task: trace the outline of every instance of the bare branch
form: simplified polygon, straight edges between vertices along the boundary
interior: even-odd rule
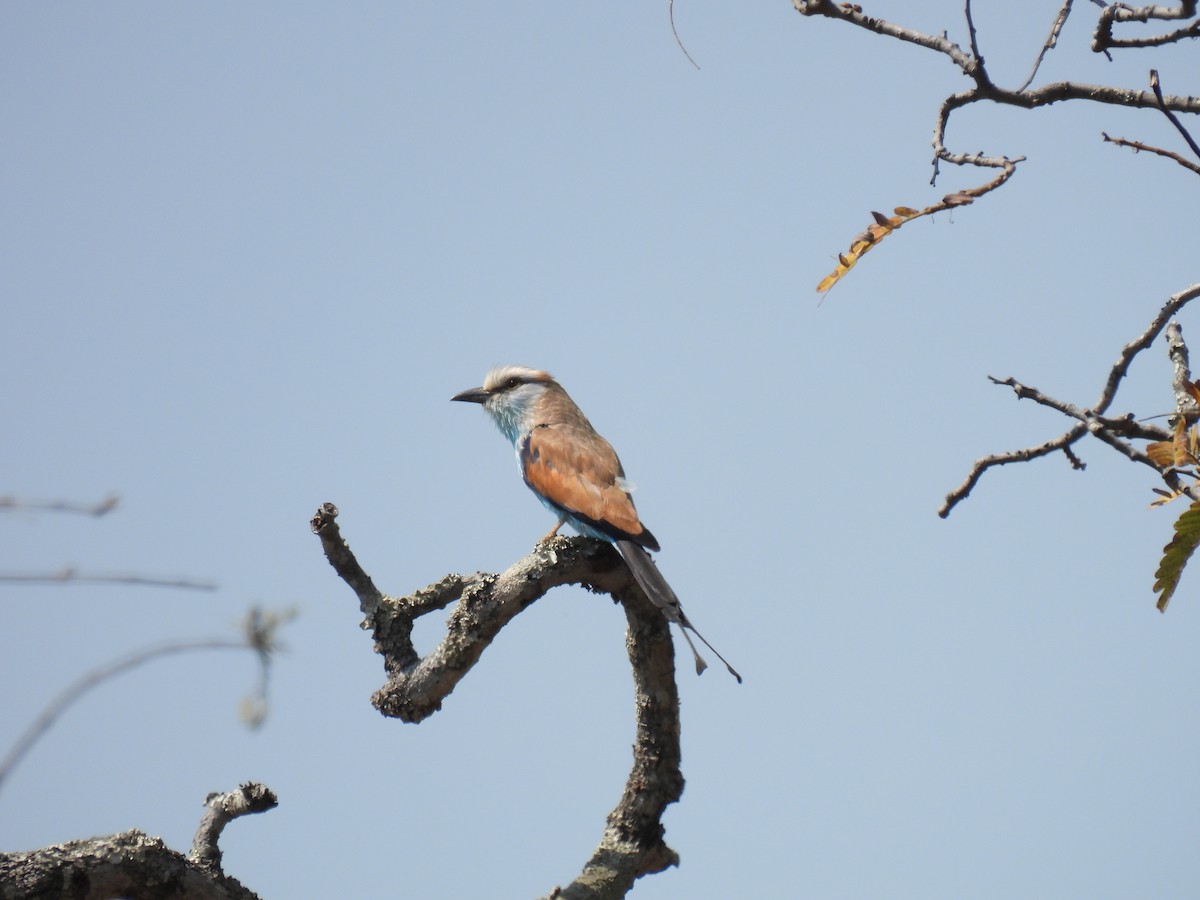
[[[987,74],[983,57],[979,50],[976,28],[973,20],[971,0],[965,0],[965,15],[969,37],[969,45],[977,67],[975,73],[976,80],[981,83],[990,83],[990,78]]]
[[[947,37],[930,35],[871,16],[865,15],[861,6],[849,3],[836,3],[831,0],[793,0],[794,8],[803,16],[819,15],[844,21],[870,31],[924,47],[946,55],[967,75],[977,79],[981,77],[986,81],[986,74],[982,72],[978,59],[965,51]]]
[[[239,640],[221,638],[174,642],[140,650],[90,671],[79,677],[51,701],[18,739],[0,763],[0,787],[37,741],[48,732],[62,714],[93,689],[124,673],[156,659],[188,652],[220,650],[252,650],[258,653],[260,662],[260,676],[257,696],[252,700],[258,709],[265,709],[266,672],[270,655],[277,647],[274,635],[278,626],[290,618],[287,614],[262,614],[255,611],[246,620],[244,637]],[[249,723],[256,726],[262,720],[260,715]]]
[[[1110,3],[1100,12],[1092,44],[1093,52],[1106,52],[1112,48],[1143,48],[1159,46],[1189,38],[1200,37],[1200,20],[1174,32],[1155,36],[1126,39],[1113,38],[1113,28],[1115,23],[1138,22],[1145,23],[1151,20],[1177,20],[1190,18],[1196,14],[1196,0],[1182,0],[1178,8],[1150,5],[1142,7],[1133,7],[1123,3]]]
[[[245,783],[236,790],[225,793],[212,793],[205,799],[206,810],[194,839],[189,860],[217,873],[221,872],[221,862],[222,854],[218,844],[219,837],[227,824],[238,817],[265,812],[275,808],[279,804],[275,793],[261,783]]]
[[[971,166],[998,169],[1001,173],[983,186],[949,195],[976,198],[1003,185],[1026,157],[950,151],[944,140],[951,115],[957,110],[983,100],[1030,110],[1062,101],[1076,100],[1135,108],[1156,107],[1168,115],[1196,150],[1195,146],[1173,113],[1200,113],[1200,97],[1163,96],[1154,79],[1151,92],[1071,81],[1060,81],[1029,90],[1046,55],[1057,43],[1073,5],[1071,0],[1063,0],[1047,37],[1029,75],[1016,91],[994,85],[985,65],[973,16],[972,0],[963,0],[970,52],[966,52],[945,33],[932,35],[867,14],[859,3],[828,0],[793,0],[793,7],[804,17],[822,16],[940,53],[949,59],[974,82],[970,88],[947,96],[939,106],[932,138],[933,158],[930,185],[936,184],[943,161],[959,166]],[[1195,0],[1189,0],[1178,11],[1155,6],[1136,10],[1119,3],[1105,10],[1108,20],[1126,21],[1144,13],[1146,17],[1177,18],[1195,7]],[[816,291],[822,294],[840,280],[872,242],[855,237],[850,256],[839,256],[839,267],[817,285]],[[1117,7],[1128,10],[1119,14],[1108,11]]]
[[[0,573],[0,583],[45,584],[77,583],[84,584],[116,584],[163,587],[207,591],[217,590],[217,585],[213,582],[188,579],[113,573],[97,574],[83,574],[73,567],[67,566],[55,573]]]
[[[1114,399],[1120,381],[1127,375],[1129,368],[1137,354],[1151,346],[1168,322],[1188,303],[1200,295],[1200,284],[1195,284],[1171,296],[1159,311],[1142,334],[1125,345],[1120,352],[1109,374],[1104,387],[1094,408],[1099,414],[1107,411]]]
[[[611,813],[599,846],[576,880],[564,888],[556,888],[551,897],[578,899],[623,896],[636,878],[678,863],[678,856],[665,844],[661,816],[668,805],[677,801],[684,785],[680,771],[678,694],[674,678],[674,649],[667,620],[645,595],[610,544],[585,538],[556,537],[538,544],[531,554],[499,574],[450,575],[408,597],[387,596],[374,587],[349,549],[336,522],[337,507],[328,502],[320,507],[310,523],[335,571],[356,593],[387,675],[386,684],[374,693],[372,702],[383,715],[417,723],[437,711],[505,624],[555,586],[578,583],[594,592],[606,593],[623,606],[628,624],[627,647],[634,675],[637,734],[632,768],[621,801]],[[441,642],[423,659],[411,642],[414,619],[456,602]]]
[[[114,510],[118,505],[120,498],[116,495],[111,495],[94,504],[83,504],[72,501],[46,501],[24,500],[11,496],[0,497],[0,511],[11,510],[22,510],[76,513],[96,517],[100,517]]]
[[[1022,384],[1011,377],[1004,379],[998,379],[993,376],[987,376],[993,384],[1011,387],[1019,399],[1030,399],[1040,405],[1046,406],[1068,416],[1084,421],[1088,418],[1088,412],[1074,405],[1046,395],[1037,389]]]
[[[1065,0],[1060,8],[1048,36],[1041,49],[1027,78],[1017,90],[1017,92],[1022,92],[1028,88],[1035,78],[1038,71],[1048,52],[1056,47],[1058,38],[1071,10],[1073,0]]]
[[[1133,108],[1156,107],[1164,111],[1200,113],[1200,98],[1176,96],[1156,97],[1154,93],[1071,81],[1062,81],[1046,85],[1032,91],[1028,89],[1047,51],[1054,46],[1071,7],[1070,0],[1064,2],[1030,76],[1017,90],[999,88],[991,82],[979,53],[970,2],[965,3],[972,53],[965,52],[947,37],[926,34],[864,13],[862,7],[851,3],[836,3],[831,0],[793,0],[794,8],[804,17],[818,15],[843,21],[870,31],[930,49],[947,56],[976,83],[972,88],[948,96],[940,106],[934,129],[934,169],[931,184],[936,183],[940,162],[1003,169],[1003,177],[988,185],[978,196],[1004,183],[1014,172],[1016,163],[1023,161],[1024,157],[989,156],[982,153],[954,153],[947,149],[944,138],[950,115],[957,109],[982,101],[1031,109],[1067,100],[1081,100]]]
[[[1065,433],[1054,439],[1033,447],[983,457],[974,463],[963,483],[948,494],[938,512],[939,517],[946,518],[955,506],[967,497],[984,473],[992,467],[1039,458],[1062,449],[1075,469],[1083,469],[1084,465],[1072,451],[1071,446],[1088,432],[1108,444],[1131,460],[1150,466],[1159,472],[1172,490],[1200,500],[1200,488],[1184,484],[1174,469],[1162,470],[1144,453],[1128,443],[1127,439],[1158,441],[1171,440],[1170,430],[1137,421],[1133,416],[1109,417],[1104,415],[1114,401],[1119,385],[1137,354],[1151,345],[1175,314],[1186,304],[1200,295],[1200,283],[1171,296],[1143,333],[1123,347],[1110,371],[1095,407],[1088,409],[1060,400],[1010,378],[1000,379],[988,376],[993,383],[1012,388],[1019,399],[1029,399],[1079,421]],[[1172,324],[1168,331],[1168,339],[1172,341],[1170,352],[1175,365],[1174,388],[1180,410],[1191,409],[1190,415],[1200,414],[1200,409],[1183,386],[1189,379],[1186,350],[1177,324]]]
[[[1167,105],[1162,93],[1157,70],[1151,69],[1150,74],[1150,84],[1159,108],[1181,135],[1195,155],[1200,159],[1200,148],[1187,130]]]
[[[674,18],[674,0],[668,0],[668,8],[670,25],[676,44],[687,59],[698,71],[700,68],[685,47],[677,31]]]
[[[1195,422],[1200,415],[1200,407],[1192,393],[1188,349],[1183,339],[1181,326],[1177,322],[1173,322],[1167,327],[1166,336],[1168,347],[1168,355],[1173,365],[1172,387],[1175,395],[1177,412],[1189,422]]]
[[[1048,455],[1058,450],[1066,451],[1073,468],[1081,470],[1087,467],[1069,449],[1070,445],[1077,441],[1087,433],[1087,425],[1079,424],[1057,438],[1036,447],[996,454],[981,458],[975,462],[963,483],[948,494],[938,512],[939,517],[946,518],[957,504],[966,498],[984,473],[992,467],[1017,462],[1022,462]]]
[[[1159,148],[1137,141],[1121,138],[1112,138],[1106,132],[1101,132],[1102,139],[1117,146],[1123,146],[1131,148],[1136,152],[1145,151],[1171,159],[1175,161],[1182,166],[1200,175],[1200,165],[1196,164],[1174,152]]]
[[[162,841],[135,830],[110,836],[73,841],[28,852],[0,854],[0,898],[62,897],[69,896],[75,900],[107,900],[116,896],[129,900],[258,900],[257,895],[219,869],[220,852],[214,844],[221,828],[212,825],[209,830],[213,844],[202,847],[215,854],[216,863],[190,859],[166,846]],[[210,800],[246,796],[245,808],[227,818],[270,809],[276,804],[274,794],[263,785],[246,784],[240,790],[223,795],[210,795]],[[211,818],[211,804],[205,818]]]

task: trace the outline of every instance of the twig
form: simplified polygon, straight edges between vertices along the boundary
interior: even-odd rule
[[[12,496],[0,497],[0,511],[9,510],[25,510],[76,513],[96,517],[100,517],[114,510],[118,505],[120,498],[116,495],[111,495],[94,504],[84,504],[72,501],[24,501]]]
[[[992,467],[1018,462],[1023,462],[1048,455],[1058,450],[1066,450],[1088,432],[1085,424],[1078,424],[1062,435],[1039,446],[992,455],[976,460],[963,483],[948,494],[938,512],[938,517],[946,518],[957,504],[967,497],[985,472]],[[1067,453],[1074,469],[1086,468],[1072,452]]]
[[[990,190],[1007,180],[1024,157],[989,156],[982,153],[953,153],[946,148],[944,138],[950,115],[957,109],[982,101],[1031,109],[1069,100],[1083,100],[1132,108],[1164,107],[1175,112],[1200,113],[1200,97],[1165,96],[1160,102],[1151,92],[1069,81],[1054,82],[1032,91],[1028,89],[1046,51],[1055,44],[1071,5],[1065,1],[1032,75],[1018,90],[1001,89],[991,82],[978,50],[970,3],[966,5],[972,52],[968,53],[944,35],[931,35],[864,13],[859,5],[848,3],[836,3],[831,0],[793,0],[793,7],[805,17],[818,15],[843,21],[869,31],[929,49],[944,55],[975,82],[973,88],[948,96],[940,106],[934,130],[934,171],[930,183],[936,183],[941,160],[957,165],[970,165],[1003,169],[1004,175]]]
[[[1071,10],[1073,0],[1065,0],[1060,8],[1048,36],[1041,49],[1027,78],[1017,90],[1018,93],[1025,91],[1033,81],[1047,53],[1056,47],[1058,38]]]
[[[0,786],[36,742],[47,733],[61,715],[90,691],[115,677],[152,660],[177,654],[196,651],[252,649],[259,654],[260,666],[267,666],[269,653],[276,648],[273,630],[287,618],[270,614],[249,617],[245,625],[246,633],[242,640],[213,639],[173,642],[137,651],[130,655],[96,668],[79,677],[50,702],[18,739],[0,763]],[[265,689],[265,676],[259,682],[260,690]]]
[[[1171,489],[1200,500],[1200,488],[1184,485],[1174,470],[1160,470],[1145,454],[1128,444],[1123,438],[1160,441],[1171,439],[1171,432],[1163,428],[1136,421],[1132,416],[1108,417],[1104,415],[1114,401],[1118,387],[1138,353],[1149,347],[1182,307],[1200,295],[1200,284],[1196,284],[1170,297],[1142,334],[1125,345],[1110,370],[1095,407],[1088,409],[1060,400],[1010,378],[1000,379],[988,376],[994,384],[1011,387],[1020,399],[1029,399],[1079,421],[1059,437],[1034,447],[991,455],[976,460],[963,483],[948,494],[938,512],[939,517],[946,518],[956,505],[968,496],[986,471],[995,466],[1028,461],[1062,449],[1075,469],[1085,468],[1070,447],[1089,432],[1131,459],[1156,468]],[[1175,382],[1177,397],[1183,390],[1179,385],[1190,377],[1186,367],[1186,348],[1183,348],[1183,368],[1176,362]],[[1178,360],[1178,351],[1172,349],[1173,359]]]
[[[668,5],[670,26],[676,43],[689,62],[699,71],[700,67],[691,56],[681,40],[677,30],[674,18],[673,11],[674,0],[668,0]]]
[[[372,696],[373,705],[384,715],[415,723],[433,714],[480,657],[504,625],[555,586],[574,583],[610,596],[623,606],[628,624],[626,645],[633,671],[637,722],[634,761],[621,801],[610,814],[598,848],[575,881],[551,895],[564,900],[624,895],[637,877],[677,864],[678,856],[663,840],[662,815],[668,805],[677,801],[684,785],[680,769],[678,693],[674,678],[674,650],[667,620],[645,595],[610,544],[586,538],[558,537],[539,543],[529,555],[500,574],[449,575],[408,598],[383,595],[370,582],[339,532],[336,505],[323,503],[310,523],[336,573],[355,591],[387,673],[387,682]],[[415,618],[456,602],[441,643],[422,659],[410,640]]]
[[[973,77],[978,65],[977,58],[965,52],[954,42],[944,35],[938,36],[926,34],[888,21],[878,17],[865,15],[861,7],[850,3],[837,3],[832,0],[793,0],[793,7],[803,16],[819,15],[844,21],[873,32],[930,49],[945,55],[968,76]]]
[[[275,808],[279,804],[276,795],[266,785],[251,782],[242,785],[234,791],[210,794],[205,801],[206,810],[196,833],[189,856],[190,860],[210,870],[220,872],[222,853],[217,842],[225,826],[234,819],[247,815],[261,813]]]
[[[1200,166],[1174,152],[1159,148],[1137,141],[1121,138],[1112,138],[1106,132],[1101,132],[1102,139],[1117,146],[1123,146],[1131,148],[1136,152],[1145,151],[1171,159],[1186,168],[1200,175]]]
[[[1144,48],[1158,46],[1200,36],[1200,21],[1170,33],[1155,36],[1126,39],[1117,39],[1112,36],[1114,23],[1137,22],[1145,23],[1152,19],[1161,20],[1174,20],[1190,18],[1196,14],[1197,0],[1181,0],[1179,7],[1174,9],[1156,5],[1133,7],[1125,3],[1110,3],[1100,12],[1092,44],[1093,52],[1106,52],[1111,48]]]
[[[1130,366],[1137,354],[1151,346],[1153,342],[1176,314],[1190,301],[1200,296],[1200,284],[1195,284],[1171,296],[1151,321],[1145,331],[1123,347],[1111,369],[1094,410],[1099,413],[1105,412],[1114,400],[1119,383],[1127,374]]]
[[[1195,155],[1200,159],[1200,148],[1187,130],[1166,104],[1163,97],[1157,70],[1151,69],[1150,74],[1150,84],[1159,108],[1172,124],[1179,132]]]
[[[965,0],[965,16],[968,29],[969,45],[977,67],[972,75],[978,83],[990,83],[990,79],[987,74],[984,59],[979,49],[975,25],[973,20],[971,0]]]
[[[0,573],[0,583],[49,584],[77,583],[82,584],[116,584],[165,587],[194,590],[213,591],[217,589],[217,585],[213,582],[179,578],[171,578],[130,574],[83,574],[72,567],[65,567],[57,572],[51,573]]]

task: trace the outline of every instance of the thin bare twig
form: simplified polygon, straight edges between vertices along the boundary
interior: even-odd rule
[[[946,518],[956,505],[967,497],[987,470],[996,466],[1035,459],[1063,449],[1075,469],[1085,468],[1070,447],[1089,432],[1130,459],[1154,467],[1172,490],[1200,500],[1200,488],[1183,484],[1175,470],[1162,470],[1144,453],[1131,445],[1125,439],[1160,441],[1172,438],[1169,430],[1135,420],[1132,416],[1108,417],[1104,415],[1114,401],[1119,384],[1126,376],[1134,358],[1151,345],[1177,312],[1190,301],[1200,296],[1200,284],[1196,284],[1170,297],[1142,334],[1125,345],[1110,370],[1095,406],[1089,409],[1060,400],[1010,378],[1000,379],[988,376],[994,384],[1011,387],[1020,399],[1029,399],[1077,420],[1076,424],[1057,438],[1033,447],[991,455],[976,460],[963,483],[948,494],[938,512],[939,517]],[[1186,365],[1186,347],[1181,355],[1172,345],[1171,354],[1176,366],[1175,383],[1177,397],[1185,393],[1190,401],[1190,393],[1178,385],[1189,378]]]
[[[161,587],[207,591],[213,591],[218,588],[214,582],[188,579],[113,573],[101,574],[84,574],[72,567],[65,567],[57,572],[49,573],[0,573],[0,583],[27,584],[114,584]]]
[[[48,501],[24,500],[11,496],[0,497],[0,511],[13,510],[24,510],[74,513],[96,517],[100,517],[114,510],[118,505],[120,498],[116,495],[111,495],[94,504],[85,504],[72,501]]]
[[[924,47],[945,55],[968,76],[974,78],[979,64],[977,58],[966,52],[948,37],[931,35],[893,23],[878,17],[865,15],[861,7],[850,3],[838,3],[831,0],[793,0],[793,7],[803,16],[819,15],[844,21],[873,32]]]
[[[1129,368],[1137,354],[1148,348],[1177,313],[1192,300],[1200,296],[1200,283],[1189,287],[1171,296],[1151,321],[1145,331],[1123,347],[1111,369],[1094,409],[1098,413],[1105,412],[1114,400],[1120,381],[1127,375]]]
[[[1150,74],[1150,85],[1155,97],[1158,107],[1182,136],[1195,155],[1200,159],[1200,148],[1187,130],[1166,104],[1162,93],[1157,70],[1151,69]]]
[[[261,668],[267,667],[270,653],[277,647],[274,637],[275,629],[290,618],[289,614],[262,614],[254,611],[244,623],[245,635],[239,640],[220,638],[173,642],[143,649],[94,669],[79,677],[53,699],[20,736],[0,763],[0,786],[37,741],[45,735],[63,713],[93,689],[122,674],[146,663],[164,657],[197,651],[252,649],[258,654]],[[266,678],[260,673],[259,690],[265,690]],[[265,698],[257,698],[256,706],[262,707]]]
[[[668,0],[669,20],[673,36],[677,45],[689,62],[699,71],[700,67],[691,56],[684,45],[677,31],[673,12],[674,0]]]
[[[987,73],[984,59],[979,49],[976,28],[973,20],[971,0],[965,0],[965,15],[969,37],[969,45],[976,64],[975,70],[972,76],[976,79],[977,83],[990,83],[990,78]]]
[[[1038,71],[1048,52],[1056,47],[1058,38],[1071,10],[1073,0],[1065,0],[1060,8],[1048,36],[1041,49],[1027,78],[1017,90],[1018,93],[1026,90],[1035,78]]]
[[[1068,448],[1087,433],[1086,424],[1078,424],[1062,435],[1039,446],[996,454],[981,458],[974,463],[964,482],[947,495],[937,514],[946,519],[955,506],[969,495],[984,473],[990,468],[1011,463],[1027,461],[1048,455],[1058,450],[1066,452],[1073,468],[1081,470],[1086,467]]]
[[[1200,165],[1184,158],[1177,153],[1140,142],[1123,138],[1112,138],[1105,132],[1101,132],[1102,139],[1117,146],[1129,147],[1136,152],[1146,151],[1172,160],[1195,173],[1200,175]]]

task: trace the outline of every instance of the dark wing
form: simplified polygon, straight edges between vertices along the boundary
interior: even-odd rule
[[[609,443],[590,429],[586,431],[565,424],[536,426],[521,444],[521,460],[524,479],[530,488],[556,507],[616,540],[627,540],[657,550],[659,545],[651,533],[641,524],[631,497],[622,487],[623,473],[618,457]]]

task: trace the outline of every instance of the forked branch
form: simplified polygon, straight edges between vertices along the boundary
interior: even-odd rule
[[[1071,0],[1064,0],[1033,63],[1029,76],[1015,89],[994,84],[985,65],[972,13],[971,0],[964,0],[968,50],[949,38],[948,33],[930,34],[868,14],[860,4],[828,0],[793,0],[793,6],[803,17],[823,16],[942,55],[973,83],[969,88],[949,94],[938,107],[933,132],[933,171],[930,184],[936,184],[942,163],[999,170],[998,174],[984,184],[949,194],[942,204],[923,210],[923,214],[960,204],[946,201],[959,197],[975,199],[998,188],[1012,176],[1025,156],[952,151],[946,144],[946,134],[953,112],[983,101],[1031,110],[1063,101],[1086,101],[1135,109],[1157,108],[1170,118],[1199,156],[1200,152],[1176,114],[1200,114],[1200,97],[1162,94],[1155,76],[1148,91],[1067,80],[1031,87],[1045,57],[1056,45],[1072,7]],[[1195,0],[1173,8],[1150,6],[1135,8],[1118,3],[1107,6],[1102,13],[1096,39],[1104,47],[1158,46],[1188,37],[1200,36],[1200,25],[1194,22],[1180,30],[1151,39],[1121,41],[1112,36],[1113,25],[1129,21],[1189,18],[1195,14]],[[836,284],[875,241],[861,242],[861,236],[853,241],[849,252],[839,255],[839,266],[817,286],[820,293]]]
[[[600,844],[573,883],[553,891],[551,897],[576,900],[623,897],[638,877],[678,864],[677,854],[664,842],[663,813],[681,794],[679,706],[674,673],[674,650],[667,620],[647,599],[611,545],[590,539],[559,537],[538,544],[531,553],[500,574],[450,575],[406,597],[387,596],[372,583],[340,534],[337,507],[326,502],[310,522],[332,567],[358,596],[364,627],[372,632],[376,651],[382,656],[387,679],[371,700],[382,714],[415,724],[433,714],[477,661],[504,625],[558,584],[579,584],[594,592],[608,594],[624,608],[627,624],[627,648],[634,677],[636,736],[633,764],[622,798],[609,815]],[[445,608],[456,603],[448,618],[445,636],[432,651],[421,657],[412,641],[413,624],[419,617]]]
[[[1170,297],[1142,334],[1125,345],[1108,373],[1098,399],[1092,407],[1086,408],[1060,400],[1010,378],[999,379],[988,376],[993,383],[1012,388],[1018,399],[1029,399],[1077,421],[1066,432],[1044,443],[1032,447],[990,455],[975,462],[963,483],[948,494],[937,514],[945,519],[956,505],[967,497],[986,471],[996,466],[1036,459],[1059,450],[1065,451],[1074,469],[1086,468],[1073,451],[1073,445],[1087,434],[1091,434],[1132,460],[1149,466],[1159,473],[1171,491],[1200,501],[1200,487],[1193,483],[1185,483],[1174,466],[1163,466],[1128,441],[1133,440],[1160,442],[1174,439],[1171,430],[1136,420],[1133,415],[1111,416],[1107,414],[1115,400],[1119,385],[1126,376],[1135,357],[1150,346],[1166,328],[1168,335],[1168,352],[1174,364],[1173,389],[1177,414],[1193,422],[1200,410],[1188,385],[1190,381],[1186,352],[1178,326],[1168,323],[1188,303],[1200,295],[1200,284],[1196,284]]]

